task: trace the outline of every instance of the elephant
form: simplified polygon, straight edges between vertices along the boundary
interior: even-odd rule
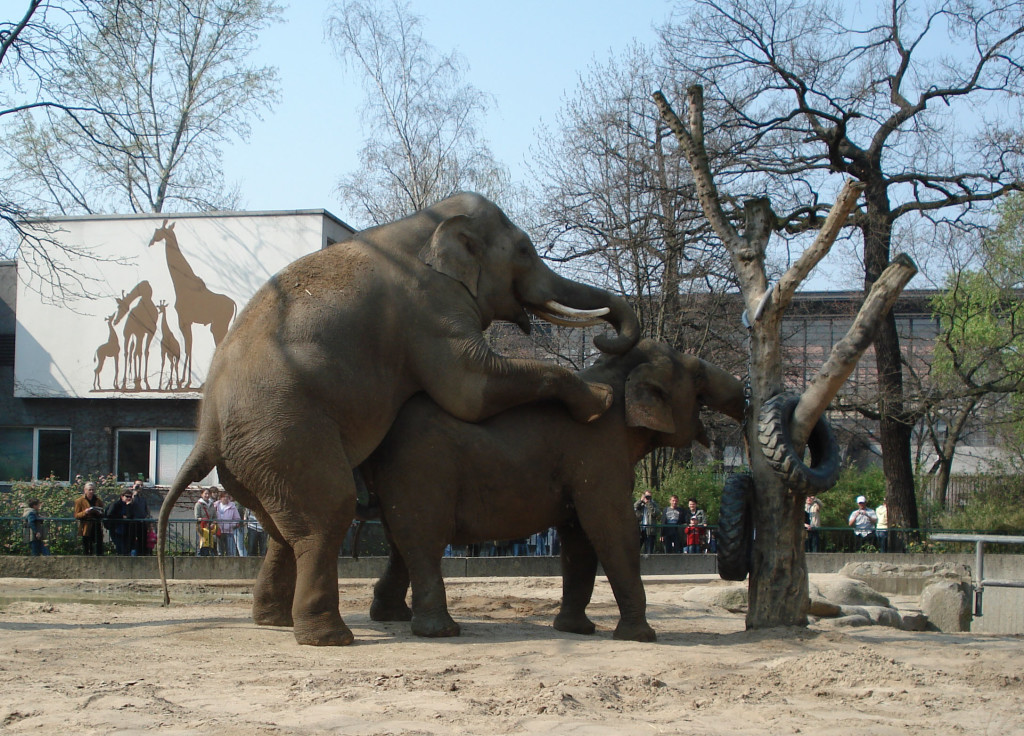
[[[411,621],[413,634],[438,637],[459,635],[460,627],[448,613],[440,563],[446,545],[518,538],[556,526],[561,537],[562,601],[553,625],[557,630],[590,635],[596,628],[585,612],[592,595],[598,561],[603,566],[621,613],[613,638],[653,642],[657,636],[646,620],[636,519],[632,503],[635,464],[656,447],[688,447],[694,439],[707,445],[707,435],[699,415],[703,405],[741,421],[746,403],[742,383],[719,367],[646,338],[626,354],[605,356],[577,375],[585,381],[612,385],[615,397],[612,408],[591,424],[576,423],[564,407],[550,401],[521,406],[474,425],[451,416],[424,394],[415,396],[403,407],[385,440],[360,467],[372,500],[359,510],[365,519],[380,515],[391,549],[388,566],[376,584],[370,614],[374,621]],[[412,609],[405,602],[411,578]]]
[[[196,443],[169,489],[158,518],[160,576],[169,509],[186,487],[216,468],[222,486],[255,514],[269,535],[267,554],[254,587],[253,618],[258,625],[291,626],[297,643],[311,645],[346,645],[354,639],[339,612],[337,556],[356,510],[354,470],[384,438],[403,402],[421,390],[451,414],[471,423],[526,402],[549,398],[564,402],[576,421],[592,421],[611,404],[609,387],[587,383],[568,370],[549,362],[502,357],[490,351],[482,332],[494,320],[510,321],[529,331],[528,311],[548,320],[595,324],[599,317],[614,327],[617,334],[599,334],[593,341],[600,350],[618,354],[629,350],[640,337],[636,315],[623,297],[558,276],[541,261],[529,237],[494,203],[475,193],[460,193],[400,220],[369,229],[292,262],[257,291],[214,352],[200,407]]]

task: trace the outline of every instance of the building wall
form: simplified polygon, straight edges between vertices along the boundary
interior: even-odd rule
[[[134,267],[127,280],[133,285],[144,279],[153,285],[153,301],[166,303],[168,315],[172,315],[175,293],[158,247],[148,247],[149,234],[171,219],[178,233],[193,233],[191,240],[181,239],[197,275],[207,280],[211,291],[229,292],[240,310],[267,278],[293,259],[349,237],[353,229],[320,210],[289,213],[233,213],[81,218],[56,221],[56,231],[68,238],[83,237],[109,259],[94,286],[102,291],[73,311],[56,307],[33,287],[33,273],[19,273],[15,261],[0,261],[0,429],[24,438],[27,429],[58,430],[42,434],[65,436],[70,431],[70,478],[115,472],[118,430],[150,430],[178,436],[177,430],[194,431],[201,392],[198,379],[189,390],[171,390],[155,385],[160,353],[157,333],[150,352],[151,388],[114,390],[112,361],[102,373],[102,391],[92,385],[98,330],[107,335],[104,319],[111,311],[125,278],[110,276]],[[194,331],[210,344],[208,353],[195,355],[196,374],[203,376],[212,352],[209,328],[197,323]],[[25,384],[49,382],[43,392],[25,391]],[[186,449],[178,448],[167,456],[183,459]],[[39,476],[47,473],[40,459]],[[31,353],[32,361],[25,361],[25,351]],[[119,337],[127,320],[116,329]],[[246,264],[258,259],[258,268]],[[173,316],[168,323],[178,329]],[[194,235],[207,232],[205,240]],[[11,479],[0,477],[0,485]]]

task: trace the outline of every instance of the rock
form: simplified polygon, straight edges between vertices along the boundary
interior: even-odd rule
[[[903,616],[901,628],[906,631],[926,631],[928,624],[928,618],[924,615],[919,613],[917,614],[907,614]]]
[[[876,606],[867,606],[863,607],[872,623],[876,625],[886,626],[898,629],[902,629],[902,617],[898,610],[892,607]]]
[[[820,582],[817,587],[822,597],[830,602],[840,605],[861,605],[891,607],[888,598],[874,590],[862,581],[844,577],[834,579]]]
[[[814,616],[831,618],[841,615],[841,609],[839,605],[830,602],[820,597],[812,597],[810,601],[810,605],[807,613]]]
[[[838,618],[830,619],[820,622],[831,628],[851,627],[862,627],[871,625],[870,619],[862,615],[845,615]]]
[[[746,582],[738,585],[721,586],[711,585],[693,587],[684,594],[683,598],[688,601],[723,608],[733,613],[746,612],[748,604],[748,594]]]
[[[960,632],[969,631],[972,617],[971,608],[971,587],[967,583],[948,580],[936,580],[927,585],[921,595],[920,606],[922,613],[926,616],[931,628],[944,632]]]
[[[971,569],[959,563],[941,562],[930,564],[902,564],[898,565],[877,561],[849,562],[839,571],[840,575],[863,581],[876,591],[909,595],[920,594],[929,582],[942,579],[960,582],[971,582]]]

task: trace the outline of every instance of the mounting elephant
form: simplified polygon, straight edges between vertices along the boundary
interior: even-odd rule
[[[491,352],[481,332],[494,320],[507,320],[529,331],[527,310],[546,319],[593,324],[597,315],[617,329],[617,335],[599,335],[594,342],[603,352],[620,353],[629,350],[640,336],[636,315],[623,298],[558,277],[539,258],[530,240],[497,206],[479,195],[462,193],[396,222],[369,229],[290,264],[256,292],[215,352],[204,390],[195,445],[166,496],[159,519],[161,577],[163,573],[163,548],[170,509],[185,488],[217,468],[221,484],[243,505],[252,509],[269,534],[268,552],[254,589],[253,617],[257,624],[292,626],[300,644],[345,645],[353,639],[339,612],[336,559],[357,507],[353,471],[384,438],[403,402],[422,390],[447,411],[465,421],[478,421],[518,404],[549,398],[563,402],[577,421],[592,421],[611,404],[610,388],[588,383],[552,363],[502,357]]]
[[[582,380],[612,385],[616,398],[610,410],[590,424],[575,423],[563,407],[551,401],[522,406],[473,425],[448,415],[425,395],[413,397],[402,409],[386,439],[361,467],[373,502],[366,515],[380,514],[392,549],[388,567],[376,585],[370,615],[373,620],[411,620],[413,633],[424,636],[455,636],[460,628],[448,613],[440,562],[446,545],[518,538],[555,526],[560,534],[563,597],[553,626],[558,630],[589,635],[596,628],[584,612],[591,598],[598,561],[603,566],[621,613],[614,638],[653,642],[655,634],[645,617],[646,600],[640,573],[640,555],[632,497],[635,464],[655,447],[688,447],[693,440],[708,443],[699,415],[704,405],[742,422],[745,400],[742,384],[724,370],[658,342],[644,340],[623,356],[605,356],[578,375]],[[412,606],[405,604],[411,578]]]

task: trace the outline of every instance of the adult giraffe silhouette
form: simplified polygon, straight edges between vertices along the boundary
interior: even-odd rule
[[[165,219],[160,227],[156,229],[150,242],[150,247],[159,242],[164,242],[166,262],[175,293],[175,310],[177,314],[178,326],[184,340],[184,354],[180,371],[185,388],[190,388],[192,376],[192,347],[193,343],[192,326],[196,324],[209,326],[215,345],[219,345],[227,333],[230,324],[236,313],[236,304],[230,297],[210,291],[203,280],[197,276],[180,250],[174,230],[174,224]]]
[[[150,346],[157,327],[157,308],[152,299],[153,291],[149,282],[144,280],[138,283],[131,292],[119,299],[115,297],[118,307],[113,324],[118,324],[127,316],[123,330],[124,344],[123,342],[124,359],[121,390],[126,390],[129,377],[133,374],[135,391],[141,391],[144,380],[147,391],[151,389],[148,379],[148,363]],[[138,299],[138,304],[129,310]]]

